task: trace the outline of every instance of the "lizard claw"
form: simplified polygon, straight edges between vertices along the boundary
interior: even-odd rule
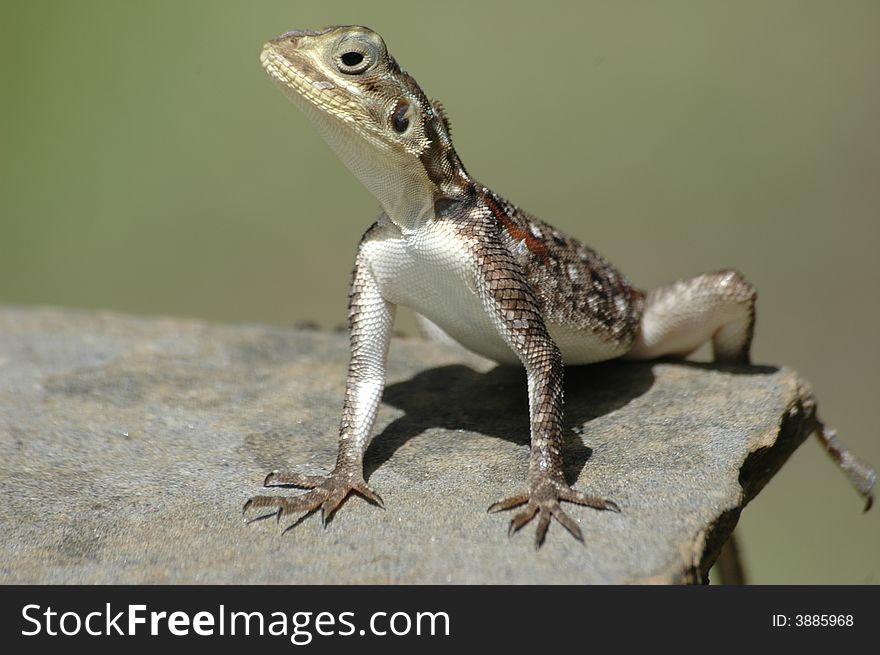
[[[353,475],[344,471],[335,472],[325,476],[273,471],[265,477],[264,487],[295,487],[309,490],[296,496],[259,495],[251,498],[243,505],[243,514],[245,517],[250,509],[269,508],[269,512],[244,521],[248,524],[275,516],[277,523],[286,515],[302,512],[304,513],[283,532],[290,530],[312,514],[320,510],[322,526],[326,527],[337,510],[353,492],[362,496],[374,505],[384,508],[384,504],[380,496],[368,486],[360,475]]]
[[[511,509],[527,503],[529,499],[529,496],[526,492],[494,503],[487,509],[487,512],[494,513]]]
[[[380,495],[378,494],[364,482],[361,482],[354,485],[353,490],[375,505],[384,510],[384,502]]]
[[[565,501],[598,509],[620,512],[620,508],[612,501],[580,492],[573,489],[564,482],[545,477],[530,485],[528,491],[494,503],[488,508],[489,512],[498,512],[525,505],[524,509],[515,515],[510,522],[508,532],[510,537],[537,516],[538,520],[535,538],[535,548],[538,549],[543,543],[552,518],[559,522],[574,538],[583,543],[584,539],[579,526],[561,507],[560,502]]]

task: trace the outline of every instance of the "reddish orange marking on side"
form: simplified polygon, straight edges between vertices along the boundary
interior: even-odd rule
[[[510,235],[514,239],[518,242],[524,241],[528,250],[542,258],[545,264],[548,264],[549,254],[548,249],[542,242],[537,239],[528,231],[517,226],[494,201],[495,200],[486,195],[485,200],[490,209]]]

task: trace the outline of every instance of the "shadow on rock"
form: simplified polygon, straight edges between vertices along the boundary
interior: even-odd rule
[[[451,365],[421,372],[408,380],[387,386],[382,401],[403,411],[404,415],[391,423],[373,439],[365,455],[365,474],[367,478],[391,457],[409,439],[431,428],[466,430],[504,439],[526,447],[530,442],[528,402],[525,371],[516,367],[499,366],[487,373],[481,373],[462,365]],[[566,368],[565,378],[565,469],[569,482],[576,480],[592,452],[579,435],[589,421],[619,409],[647,391],[655,381],[651,365],[644,363],[615,362],[588,366]]]

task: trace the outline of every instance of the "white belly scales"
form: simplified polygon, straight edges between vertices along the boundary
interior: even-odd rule
[[[437,223],[428,225],[409,235],[402,234],[396,226],[390,225],[361,247],[385,298],[390,302],[411,308],[452,339],[473,352],[499,362],[517,365],[520,361],[503,339],[477,293],[473,273],[473,262],[448,224]],[[622,355],[627,348],[602,338],[593,332],[568,326],[547,324],[548,331],[559,347],[565,364],[572,365],[601,361]]]

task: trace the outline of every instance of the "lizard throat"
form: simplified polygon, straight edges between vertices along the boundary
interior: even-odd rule
[[[376,198],[387,216],[401,228],[415,229],[433,216],[434,199],[438,194],[437,187],[419,161],[395,151],[377,135],[373,135],[364,126],[367,120],[359,110],[358,103],[344,94],[332,81],[319,79],[318,75],[293,65],[284,57],[275,52],[270,44],[263,49],[261,61],[268,75],[303,112],[343,163]]]

